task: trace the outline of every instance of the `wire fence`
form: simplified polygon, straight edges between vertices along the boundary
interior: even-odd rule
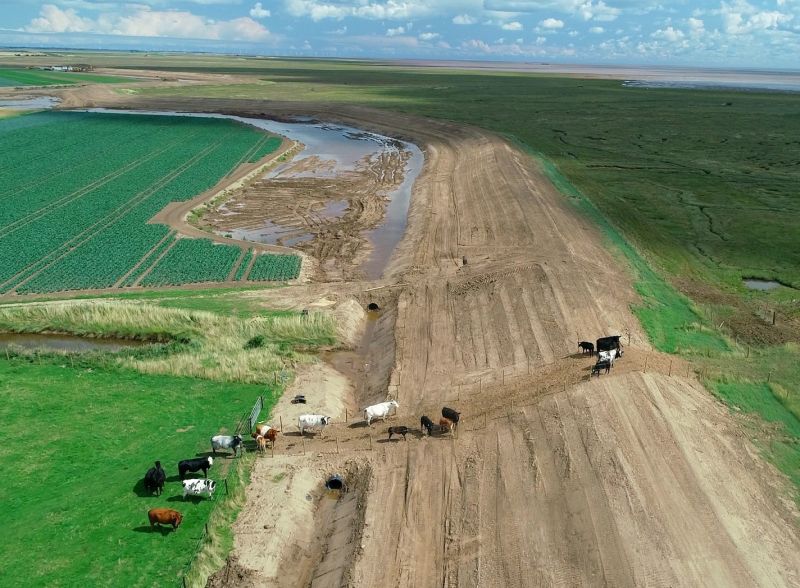
[[[226,476],[218,484],[224,491],[224,499],[216,501],[204,524],[199,538],[190,558],[182,569],[178,585],[186,588],[192,584],[191,573],[199,555],[206,545],[214,541],[209,529],[209,522],[229,498],[232,490],[239,483],[244,466],[239,458],[231,468],[226,471]],[[252,430],[260,413],[264,407],[264,396],[259,396],[251,409],[243,413],[236,426],[235,434],[241,434],[246,426]]]

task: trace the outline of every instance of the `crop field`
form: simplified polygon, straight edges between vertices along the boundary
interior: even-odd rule
[[[265,387],[162,376],[148,376],[133,371],[69,367],[57,360],[40,359],[36,365],[23,358],[0,362],[0,389],[4,398],[0,413],[7,438],[26,439],[23,443],[8,444],[0,453],[0,464],[6,472],[17,471],[0,487],[0,522],[7,537],[0,545],[0,585],[75,586],[178,586],[184,566],[192,557],[213,503],[205,500],[183,502],[177,474],[177,461],[209,452],[208,440],[213,433],[232,429],[260,394],[265,394]],[[151,532],[146,513],[152,507],[169,507],[183,512],[184,520],[177,532]],[[148,496],[138,484],[154,460],[160,460],[167,473],[167,482],[161,497]],[[209,472],[209,479],[220,480],[229,460],[222,456]],[[48,421],[47,435],[29,434],[42,417]],[[267,411],[273,401],[268,389],[265,396]]]
[[[114,83],[129,82],[130,80],[122,77],[108,76],[77,72],[62,72],[20,69],[8,69],[0,68],[0,87],[66,85],[80,83]]]
[[[295,279],[299,274],[301,261],[298,256],[286,255],[259,255],[255,260],[249,275],[248,280],[253,281],[260,281],[283,280]]]
[[[130,285],[158,259],[161,252],[168,250],[153,272],[145,276],[148,283],[170,284],[224,280],[228,275],[207,262],[196,266],[197,254],[208,251],[233,263],[240,253],[240,248],[179,241],[175,244],[167,226],[146,223],[170,202],[186,200],[207,190],[242,163],[255,161],[278,148],[281,139],[241,125],[214,119],[84,113],[41,113],[0,120],[0,200],[4,204],[0,211],[0,292],[39,293]]]

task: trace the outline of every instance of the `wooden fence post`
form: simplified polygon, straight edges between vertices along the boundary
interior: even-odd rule
[[[345,410],[345,425],[348,421],[348,411],[346,407]]]
[[[372,451],[372,438],[370,433],[367,434],[369,441],[369,450]]]
[[[670,360],[668,374],[668,376],[671,376],[672,365],[673,361],[671,358]]]
[[[336,440],[336,451],[338,455],[340,453],[339,440],[338,435],[337,433]]]
[[[283,415],[279,416],[280,424],[280,432],[283,433],[282,416]]]
[[[767,383],[770,383],[771,377],[771,373],[773,372],[769,371],[768,374],[767,379]]]

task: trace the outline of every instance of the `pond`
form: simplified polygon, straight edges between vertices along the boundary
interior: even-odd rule
[[[66,352],[76,352],[97,351],[114,352],[129,348],[136,348],[151,344],[150,342],[144,341],[113,338],[95,338],[61,334],[0,333],[0,349],[8,349],[14,347],[20,347],[27,350],[36,350]]]
[[[776,281],[759,279],[755,278],[744,278],[743,282],[746,287],[753,290],[766,291],[772,290],[777,288],[781,286],[782,284]]]

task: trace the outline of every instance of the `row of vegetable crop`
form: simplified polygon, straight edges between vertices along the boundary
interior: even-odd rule
[[[0,122],[0,232],[0,290],[18,289],[22,293],[110,287],[119,280],[166,236],[168,227],[148,222],[171,201],[186,200],[210,188],[260,143],[264,150],[263,133],[222,120],[153,116],[74,113],[41,113]],[[144,281],[173,284],[224,279],[219,268],[203,264],[197,266],[192,256],[204,251],[219,261],[220,252],[205,245],[188,246],[177,243]],[[50,156],[48,166],[39,161],[48,154],[41,144],[48,144]],[[177,268],[181,260],[190,264],[187,270]],[[232,252],[235,261],[239,248],[229,247]]]
[[[295,279],[299,276],[301,261],[301,257],[294,255],[272,254],[261,254],[256,258],[248,277],[248,281],[281,281]]]

